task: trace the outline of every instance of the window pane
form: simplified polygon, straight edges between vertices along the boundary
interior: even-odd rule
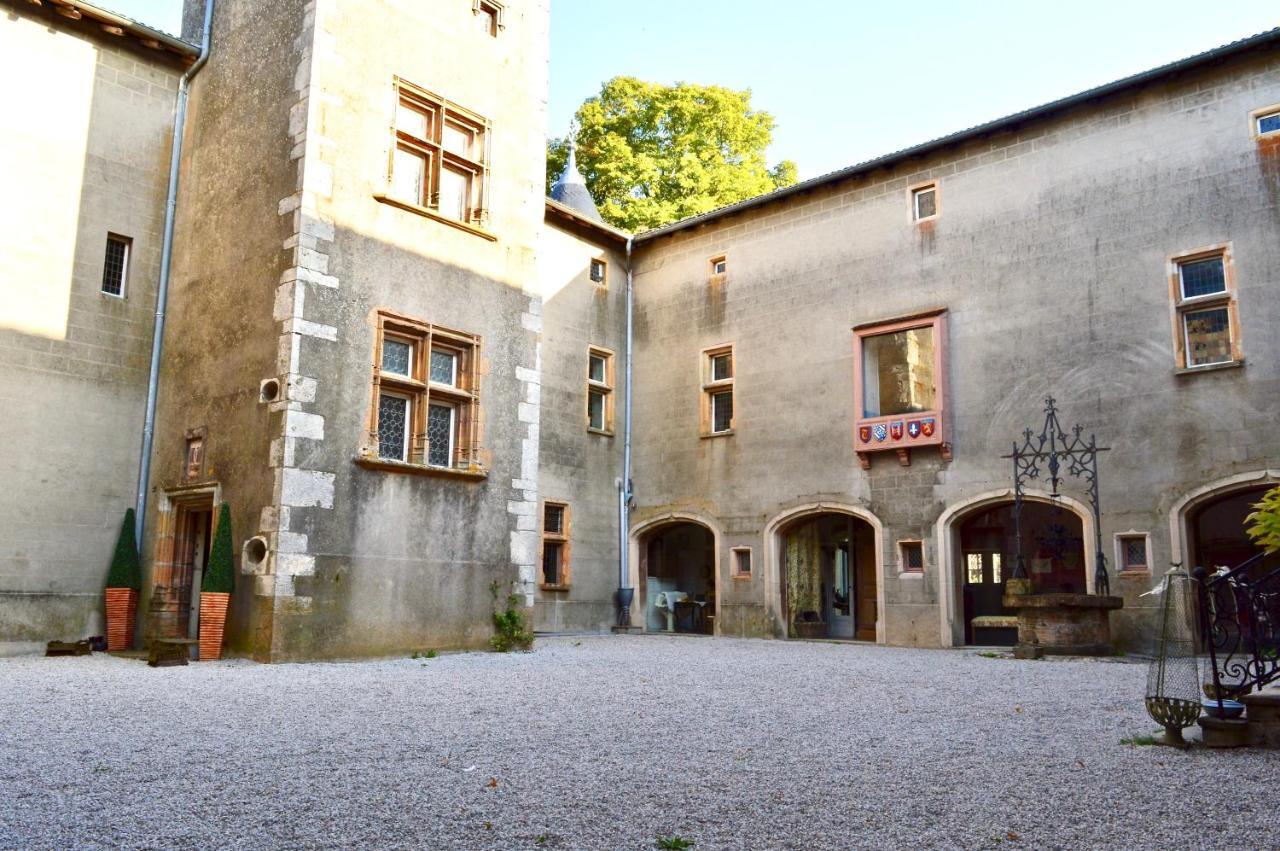
[[[751,553],[748,549],[735,552],[736,562],[736,573],[739,575],[750,575],[751,571]]]
[[[430,404],[428,410],[427,434],[428,442],[428,464],[435,466],[452,466],[453,444],[454,407],[446,405]]]
[[[932,189],[928,189],[915,192],[915,196],[916,219],[922,219],[930,217],[936,214],[937,210],[936,205],[936,190]]]
[[[935,405],[934,349],[933,326],[928,326],[889,334],[865,338],[863,351],[864,359],[863,370],[864,416],[869,417],[894,415],[932,410]]]
[[[392,193],[394,197],[420,205],[423,204],[427,169],[425,157],[399,147],[395,153],[392,182]]]
[[[982,554],[978,553],[970,553],[966,555],[967,580],[968,584],[982,584],[983,580],[983,571]]]
[[[992,563],[992,582],[998,584],[1002,582],[1002,555],[999,553],[994,553],[991,555]]]
[[[398,340],[384,338],[382,350],[382,371],[407,377],[411,376],[412,345]]]
[[[455,386],[457,379],[457,354],[448,351],[433,349],[431,353],[430,364],[430,375],[428,379],[432,382]]]
[[[733,414],[733,396],[731,392],[723,392],[712,395],[711,399],[712,405],[712,432],[718,432],[730,431]]]
[[[606,363],[605,358],[597,355],[591,355],[589,361],[589,376],[590,380],[601,383],[606,383]]]
[[[1227,307],[1184,313],[1186,335],[1188,366],[1197,366],[1232,361],[1230,326]]]
[[[382,394],[379,401],[378,425],[379,455],[384,458],[406,461],[406,454],[410,401],[406,398]]]
[[[460,220],[464,220],[468,206],[468,199],[470,180],[470,174],[443,167],[440,176],[440,195],[439,212],[443,215]]]
[[[714,275],[722,275],[726,273],[727,269],[727,260],[723,259],[718,259],[712,262],[712,270]]]
[[[543,543],[543,583],[549,585],[561,585],[561,567],[562,543],[549,541]]]
[[[605,394],[593,390],[589,392],[588,405],[588,410],[589,426],[594,429],[603,430],[606,428],[605,417]]]
[[[109,237],[107,241],[102,285],[101,289],[103,293],[117,296],[122,295],[126,273],[129,244],[126,240]]]
[[[1181,277],[1183,299],[1223,292],[1225,291],[1225,280],[1223,260],[1220,256],[1205,260],[1181,264],[1179,268]]]
[[[564,508],[562,505],[548,504],[544,504],[544,533],[551,534],[563,534],[564,530],[563,526]]]
[[[605,264],[601,261],[592,259],[590,269],[590,277],[593,282],[598,283],[603,283],[605,279]]]
[[[1146,567],[1146,555],[1145,538],[1129,538],[1124,540],[1125,567],[1129,568]]]
[[[732,354],[725,353],[711,357],[712,371],[712,381],[726,380],[733,377],[732,362]]]
[[[396,117],[396,125],[397,129],[418,139],[427,140],[432,139],[429,135],[430,121],[428,114],[402,101],[398,105]]]
[[[442,145],[447,151],[469,159],[473,158],[472,150],[474,139],[474,133],[449,122],[446,122],[443,127],[442,138]]]
[[[482,32],[488,35],[492,36],[496,34],[496,17],[493,12],[482,7],[477,16],[479,20]]]
[[[917,543],[908,543],[903,544],[904,566],[906,570],[923,570],[923,562],[922,545]]]
[[[1262,134],[1280,131],[1280,112],[1276,112],[1258,117],[1258,132]]]

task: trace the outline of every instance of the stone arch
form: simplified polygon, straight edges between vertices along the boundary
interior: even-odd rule
[[[1172,506],[1169,513],[1170,551],[1170,562],[1181,564],[1191,571],[1196,565],[1190,563],[1193,558],[1190,548],[1189,522],[1194,512],[1207,504],[1241,491],[1280,484],[1280,470],[1263,469],[1222,478],[1196,488],[1182,495]]]
[[[637,590],[632,613],[632,623],[643,625],[645,621],[645,595],[642,591],[642,546],[646,539],[656,532],[660,532],[664,527],[687,523],[701,526],[711,534],[713,542],[713,572],[715,592],[715,635],[719,635],[721,630],[722,576],[724,569],[722,562],[722,534],[718,524],[711,517],[692,511],[677,510],[664,513],[631,525],[628,540],[629,585]]]

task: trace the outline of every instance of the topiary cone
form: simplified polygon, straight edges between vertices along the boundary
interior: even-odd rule
[[[126,511],[109,571],[105,593],[108,651],[128,650],[131,646],[135,628],[138,597],[141,584],[141,569],[135,533],[135,511],[131,508]]]
[[[220,509],[208,565],[203,575],[200,600],[199,637],[199,660],[210,661],[220,659],[230,598],[234,588],[234,567],[232,545],[231,522],[229,505],[223,502]]]

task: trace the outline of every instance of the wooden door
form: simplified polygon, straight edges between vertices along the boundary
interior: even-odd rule
[[[856,640],[875,641],[878,616],[878,593],[874,544],[874,536],[868,532],[859,530],[853,537],[854,547],[855,600]]]

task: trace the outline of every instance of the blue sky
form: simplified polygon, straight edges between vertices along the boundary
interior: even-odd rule
[[[813,176],[1097,85],[1280,25],[1280,7],[1272,0],[1074,0],[1070,2],[917,0],[911,3],[849,2],[780,3],[776,0],[647,0],[642,4],[600,0],[552,0],[550,133],[561,136],[575,108],[610,76],[630,75],[661,82],[687,81],[753,89],[753,106],[773,113],[777,122],[770,160],[795,159],[802,177]],[[102,0],[103,4],[163,29],[177,29],[181,0]],[[434,3],[466,0],[420,0]]]

